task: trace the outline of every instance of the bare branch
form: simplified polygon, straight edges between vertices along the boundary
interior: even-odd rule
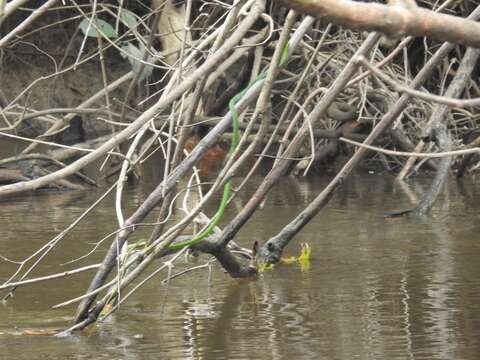
[[[391,6],[375,3],[356,2],[345,0],[276,0],[280,3],[299,12],[330,21],[348,28],[360,30],[377,31],[392,35],[397,35],[425,36],[437,40],[458,43],[473,47],[480,47],[480,24],[476,22],[455,16],[437,13],[420,7],[410,8],[398,6]]]

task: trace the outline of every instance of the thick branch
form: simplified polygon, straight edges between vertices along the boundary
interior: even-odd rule
[[[343,0],[276,0],[281,4],[298,11],[315,17],[325,19],[333,23],[353,29],[383,32],[392,35],[425,36],[437,40],[458,43],[473,47],[480,47],[480,23],[459,17],[434,12],[420,7],[412,8],[406,8],[398,6],[391,6],[375,3],[358,2]]]

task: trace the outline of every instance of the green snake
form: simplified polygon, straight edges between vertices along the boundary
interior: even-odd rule
[[[199,233],[189,240],[172,244],[168,246],[168,250],[176,251],[195,244],[207,237],[215,227],[223,216],[232,190],[232,179],[230,178],[224,185],[222,197],[218,208],[215,214],[207,226]],[[239,129],[238,112],[235,105],[240,101],[247,91],[256,83],[266,78],[267,72],[264,71],[248,84],[246,88],[232,97],[229,102],[228,106],[232,119],[233,134],[228,153],[228,158],[232,157],[237,147],[239,140]],[[283,49],[280,64],[281,66],[287,60],[289,51],[288,43]]]

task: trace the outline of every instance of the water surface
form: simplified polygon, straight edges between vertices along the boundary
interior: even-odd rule
[[[199,359],[477,359],[480,352],[480,254],[479,235],[480,185],[472,178],[462,182],[450,181],[431,214],[423,219],[384,220],[383,211],[408,208],[428,183],[428,179],[417,178],[410,186],[398,186],[386,175],[356,174],[288,247],[286,255],[298,255],[301,242],[307,242],[312,248],[311,266],[307,271],[296,265],[278,266],[256,280],[232,280],[218,267],[194,272],[174,280],[167,287],[160,282],[166,274],[156,277],[125,303],[117,314],[83,334],[65,339],[20,335],[23,330],[64,327],[71,321],[74,307],[51,311],[52,305],[82,294],[93,272],[20,288],[6,304],[0,307],[0,358],[11,359]],[[24,259],[69,225],[85,208],[101,195],[101,189],[87,192],[51,193],[7,199],[0,202],[0,255],[17,261]],[[330,178],[326,176],[295,180],[286,177],[269,196],[264,206],[242,230],[236,240],[249,248],[255,239],[264,241],[277,232],[314,198]],[[75,265],[57,266],[88,252],[97,241],[117,226],[110,197],[58,245],[31,276],[49,274],[101,261],[106,247]],[[132,211],[145,198],[152,183],[136,189],[127,189],[126,214]],[[227,216],[233,216],[251,195],[253,188],[245,190],[233,204]],[[16,265],[0,261],[0,283],[16,269]],[[190,266],[182,261],[172,271],[176,272]],[[139,232],[146,235],[147,228]]]

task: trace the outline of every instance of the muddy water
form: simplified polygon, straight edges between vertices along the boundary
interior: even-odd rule
[[[405,219],[384,221],[382,212],[408,207],[427,183],[426,179],[417,179],[408,187],[400,187],[385,176],[357,174],[287,249],[287,255],[298,254],[300,242],[309,242],[313,255],[309,270],[295,265],[284,265],[266,273],[256,281],[233,281],[216,266],[211,273],[201,270],[172,281],[168,287],[160,283],[163,275],[150,282],[125,304],[117,314],[84,334],[65,339],[19,335],[27,329],[51,329],[67,326],[75,308],[50,310],[50,306],[81,294],[93,272],[22,288],[16,292],[15,297],[0,307],[0,359],[11,359],[324,359],[478,359],[480,348],[480,248],[479,236],[480,184],[473,179],[460,183],[450,181],[431,216],[418,220]],[[87,193],[44,194],[34,197],[13,198],[0,203],[0,254],[16,261],[23,259],[61,231],[101,194],[100,190]],[[254,239],[264,240],[274,234],[313,198],[329,179],[322,177],[297,180],[285,179],[269,197],[264,206],[242,231],[237,240],[247,246]],[[111,199],[107,199],[82,225],[58,245],[32,276],[53,273],[100,261],[106,246],[86,259],[70,265],[57,266],[91,250],[94,244],[116,226]],[[127,192],[127,213],[135,208],[147,194],[147,187]],[[0,266],[0,283],[16,269],[16,265],[1,261]],[[247,189],[232,205],[230,216],[250,197],[251,191]],[[171,271],[179,271],[188,265],[181,263]]]

